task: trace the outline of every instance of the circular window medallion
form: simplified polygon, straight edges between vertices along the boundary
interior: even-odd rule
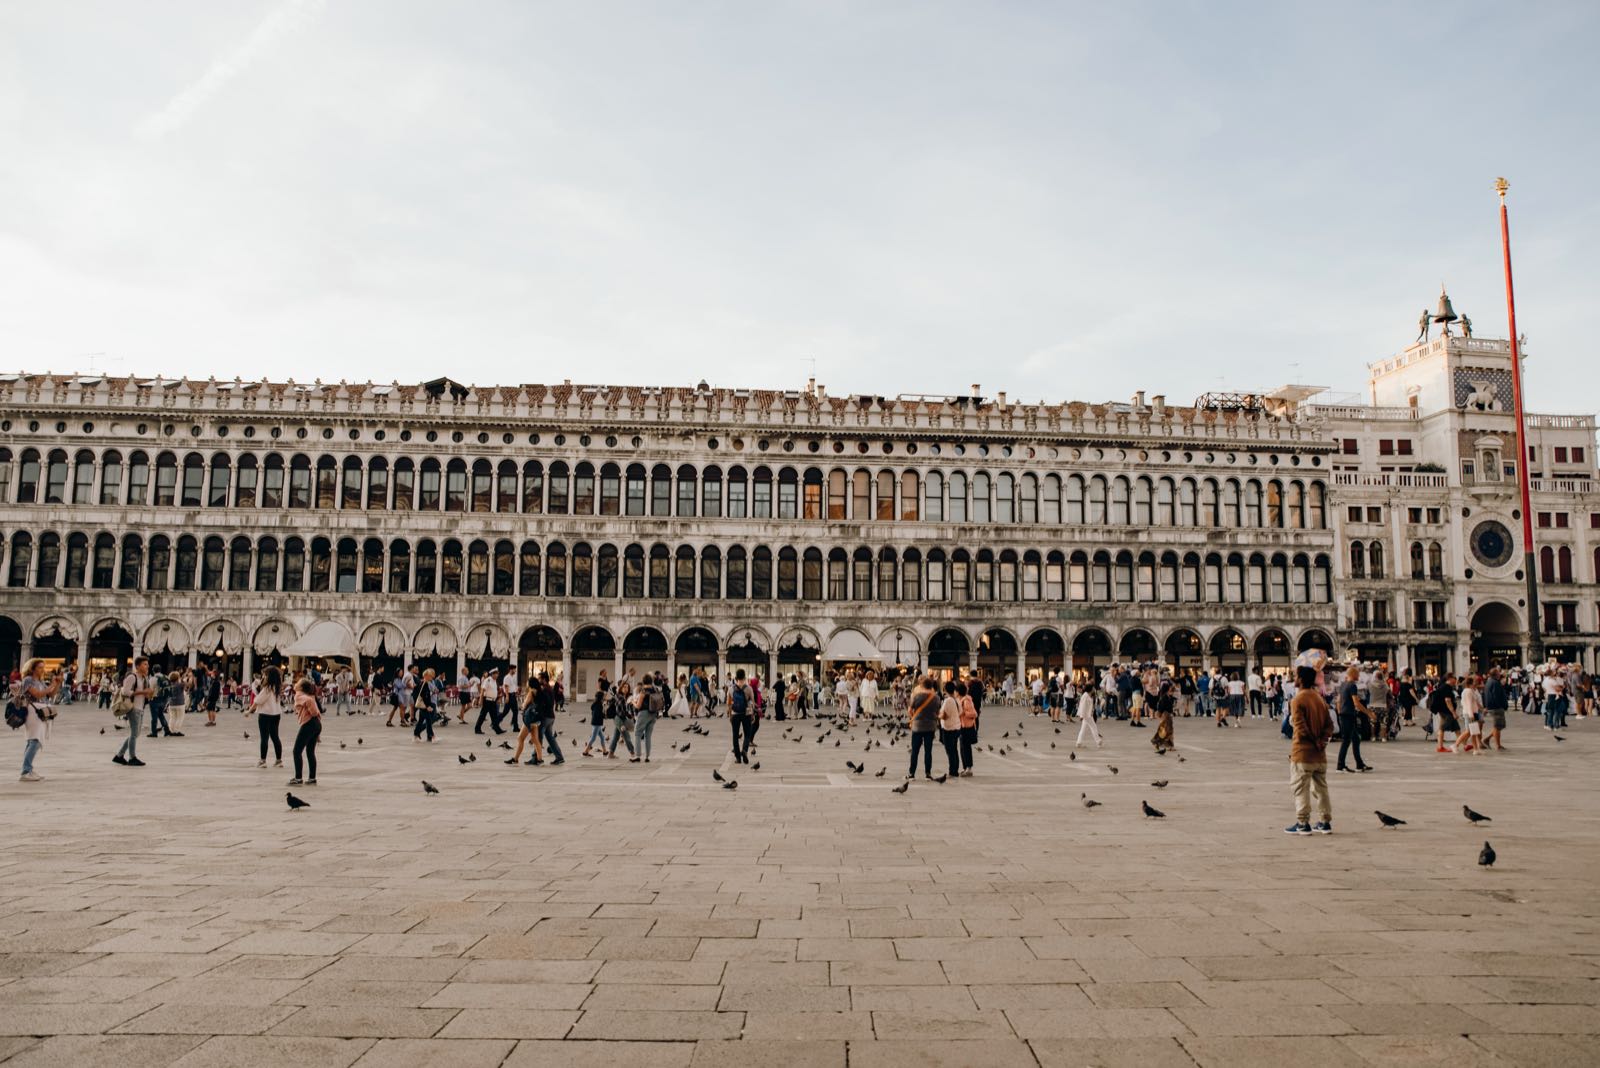
[[[1501,567],[1510,561],[1513,551],[1513,539],[1509,530],[1500,522],[1493,520],[1487,520],[1479,523],[1473,530],[1470,539],[1471,550],[1478,561],[1487,567]]]

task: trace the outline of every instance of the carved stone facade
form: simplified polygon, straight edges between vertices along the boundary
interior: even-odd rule
[[[1128,404],[1023,404],[998,396],[831,396],[821,387],[795,391],[584,386],[339,385],[0,375],[1,659],[45,654],[89,664],[143,650],[171,663],[220,657],[231,674],[286,651],[320,621],[359,648],[364,669],[422,657],[442,668],[509,658],[563,672],[581,693],[601,666],[743,665],[762,674],[866,660],[1022,672],[1065,663],[1087,669],[1131,656],[1200,665],[1286,664],[1301,647],[1334,645],[1338,564],[1331,465],[1336,445],[1320,424],[1285,410],[1178,407],[1141,395]]]

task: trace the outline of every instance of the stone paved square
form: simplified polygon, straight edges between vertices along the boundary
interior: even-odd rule
[[[1204,719],[1178,720],[1178,752],[1158,758],[1143,731],[1108,722],[1106,748],[1068,755],[1075,731],[1009,706],[987,708],[976,777],[894,793],[907,753],[880,729],[769,721],[760,732],[759,771],[726,763],[723,721],[704,738],[664,720],[652,765],[570,756],[565,768],[506,767],[504,751],[456,724],[429,747],[372,716],[328,716],[319,786],[295,789],[312,807],[287,811],[283,771],[254,768],[253,720],[227,713],[217,728],[147,743],[143,770],[110,765],[118,737],[103,712],[68,709],[39,763],[46,783],[0,785],[0,1005],[0,1060],[9,1065],[782,1065],[1592,1064],[1600,1048],[1600,831],[1592,722],[1575,722],[1559,746],[1529,717],[1515,717],[1503,755],[1439,756],[1416,729],[1371,751],[1373,774],[1334,776],[1335,836],[1290,838],[1285,745],[1270,719],[1220,731]],[[1501,857],[1492,871],[1475,863],[1486,836]],[[1373,808],[1410,820],[1399,830],[1380,830]],[[1463,802],[1493,819],[1475,829],[1460,815]],[[18,759],[19,736],[0,736],[5,761]],[[562,719],[564,737],[584,729],[575,709]],[[1140,816],[1141,799],[1168,813],[1163,821]],[[740,781],[736,791],[717,787],[713,768]]]

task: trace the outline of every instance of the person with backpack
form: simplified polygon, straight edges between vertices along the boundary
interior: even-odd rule
[[[609,715],[609,683],[602,673],[597,683],[597,689],[591,701],[590,712],[591,734],[586,742],[582,755],[586,757],[591,756],[593,748],[597,743],[603,755],[606,750],[606,736],[605,723]]]
[[[215,726],[220,699],[221,685],[221,668],[216,668],[199,677],[200,706],[206,717],[206,726]]]
[[[634,714],[632,687],[627,680],[619,682],[612,696],[609,716],[613,721],[613,733],[605,755],[609,758],[615,759],[617,746],[619,741],[626,745],[631,757],[637,756],[633,740]]]
[[[734,681],[729,693],[728,709],[735,763],[748,763],[747,740],[752,731],[752,727],[755,699],[750,687],[746,681],[745,671],[741,668],[736,671]]]
[[[137,767],[146,766],[136,756],[137,741],[141,731],[143,713],[150,698],[154,696],[155,688],[149,677],[148,658],[142,656],[135,659],[132,672],[122,682],[120,690],[111,706],[113,713],[124,719],[127,729],[127,735],[113,760],[115,764]]]
[[[169,674],[155,673],[151,676],[155,692],[146,704],[150,715],[150,730],[147,737],[154,738],[161,732],[167,737],[172,737],[175,733],[168,724],[167,711],[173,692],[173,686]]]
[[[536,680],[537,684],[534,699],[540,739],[543,743],[544,751],[552,766],[561,766],[565,763],[564,756],[559,744],[555,727],[558,706],[563,699],[563,693],[559,682],[552,682],[548,672],[541,672]]]
[[[635,731],[637,751],[629,762],[650,762],[653,731],[658,718],[663,714],[666,708],[663,686],[648,681],[642,685],[637,702],[637,713]]]
[[[1505,729],[1509,698],[1500,668],[1496,665],[1490,671],[1484,690],[1483,701],[1488,741],[1492,742],[1497,751],[1503,751],[1504,747],[1501,743],[1501,732]]]
[[[906,779],[907,783],[915,777],[916,767],[919,751],[923,758],[925,778],[932,779],[931,769],[935,731],[939,721],[940,699],[937,681],[931,676],[927,676],[912,695],[908,715],[911,737],[910,763]],[[947,689],[953,698],[954,692],[954,682],[947,683]]]

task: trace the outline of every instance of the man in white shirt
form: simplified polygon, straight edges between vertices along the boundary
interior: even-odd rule
[[[122,694],[130,699],[131,705],[124,720],[128,735],[113,760],[115,764],[142,768],[145,764],[136,757],[137,740],[141,732],[143,713],[149,699],[155,695],[155,686],[148,673],[149,666],[147,657],[141,656],[135,660],[134,669],[121,684]]]
[[[497,680],[498,669],[491,668],[481,678],[478,684],[478,693],[481,700],[480,710],[475,727],[475,733],[482,734],[485,717],[490,720],[493,731],[497,734],[506,733],[501,725],[501,714],[499,706],[499,688]]]
[[[1257,670],[1252,669],[1249,673],[1247,684],[1250,708],[1250,714],[1252,718],[1260,718],[1263,714],[1263,693],[1264,685],[1262,677]]]
[[[499,683],[502,705],[505,713],[513,716],[513,725],[517,723],[515,716],[518,710],[518,702],[519,686],[517,668],[513,665],[506,673]]]

